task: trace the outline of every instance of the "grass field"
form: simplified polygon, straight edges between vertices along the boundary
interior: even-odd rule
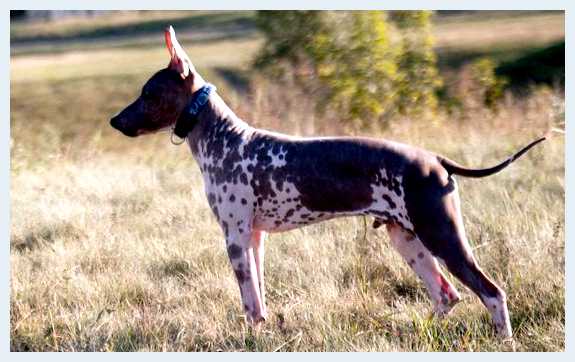
[[[457,282],[464,299],[446,320],[429,318],[432,308],[423,286],[391,247],[383,228],[373,231],[370,220],[352,218],[335,220],[268,237],[266,251],[266,281],[270,318],[257,333],[245,326],[237,285],[227,259],[223,238],[205,199],[199,170],[185,146],[172,146],[166,133],[129,140],[109,127],[109,119],[137,96],[146,78],[169,62],[160,29],[170,22],[181,30],[181,41],[201,73],[214,84],[239,116],[265,128],[299,133],[311,116],[297,109],[278,112],[277,103],[285,94],[275,92],[270,99],[262,85],[248,83],[248,65],[261,40],[253,28],[252,13],[150,13],[112,15],[81,22],[71,19],[59,24],[11,24],[11,163],[10,346],[12,351],[561,351],[565,349],[564,140],[560,135],[545,142],[500,174],[483,180],[459,179],[465,225],[475,253],[485,271],[507,291],[515,344],[502,343],[495,337],[488,314],[477,298]],[[405,119],[379,131],[379,136],[428,148],[470,166],[492,165],[564,120],[564,98],[561,90],[544,88],[523,99],[509,95],[498,115],[482,109],[465,122],[442,115],[434,124]],[[496,16],[479,18],[452,17],[435,26],[440,60],[452,72],[460,63],[448,60],[493,53],[510,58],[562,39],[563,15],[546,13],[539,15]],[[315,132],[326,134],[350,132],[315,118]],[[500,31],[513,24],[516,31]]]

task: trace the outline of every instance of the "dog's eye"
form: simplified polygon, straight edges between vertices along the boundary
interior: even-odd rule
[[[144,89],[142,92],[142,97],[145,99],[149,99],[153,97],[152,92],[148,89]]]

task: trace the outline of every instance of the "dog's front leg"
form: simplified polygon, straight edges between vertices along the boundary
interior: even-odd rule
[[[257,270],[258,282],[261,300],[262,311],[262,315],[264,319],[267,317],[266,303],[265,298],[264,271],[264,242],[266,234],[264,231],[253,231],[252,236],[252,240],[253,246],[255,250],[255,259]]]
[[[252,242],[252,236],[251,232],[230,232],[226,240],[227,244],[227,250],[239,287],[244,309],[247,317],[248,323],[256,325],[260,322],[265,320],[264,309],[260,292],[258,275]]]

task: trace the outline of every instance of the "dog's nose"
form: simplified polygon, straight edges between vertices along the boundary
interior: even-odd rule
[[[110,124],[113,128],[117,128],[118,120],[116,117],[113,117],[112,119],[111,117]]]
[[[118,129],[120,122],[118,117],[116,117],[118,116],[114,117],[110,120],[110,124],[113,128]]]

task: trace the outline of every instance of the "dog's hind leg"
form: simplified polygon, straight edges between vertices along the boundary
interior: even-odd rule
[[[497,331],[502,338],[510,338],[512,333],[505,292],[486,276],[477,263],[473,255],[466,236],[460,209],[460,203],[456,188],[455,183],[451,178],[450,183],[453,187],[440,197],[428,198],[424,204],[425,208],[416,220],[416,229],[419,237],[422,242],[434,256],[444,263],[448,270],[479,297],[491,315]]]
[[[455,245],[468,243],[464,236],[462,239],[455,237],[451,244],[455,246],[444,252],[437,255],[444,263],[448,270],[479,297],[491,315],[497,331],[502,338],[510,338],[512,333],[505,292],[486,276],[477,263],[470,251],[465,248],[459,248]]]
[[[442,317],[448,314],[451,310],[460,300],[460,295],[453,285],[447,280],[441,271],[436,260],[415,235],[396,224],[386,224],[387,228],[392,244],[427,287],[428,293],[434,304],[434,312],[437,316]]]
[[[477,294],[491,315],[497,331],[502,338],[510,338],[512,333],[505,292],[499,287],[482,271],[468,247],[457,247],[463,245],[467,245],[467,240],[464,235],[456,235],[450,243],[452,247],[437,255],[444,263],[449,271],[476,294]]]

